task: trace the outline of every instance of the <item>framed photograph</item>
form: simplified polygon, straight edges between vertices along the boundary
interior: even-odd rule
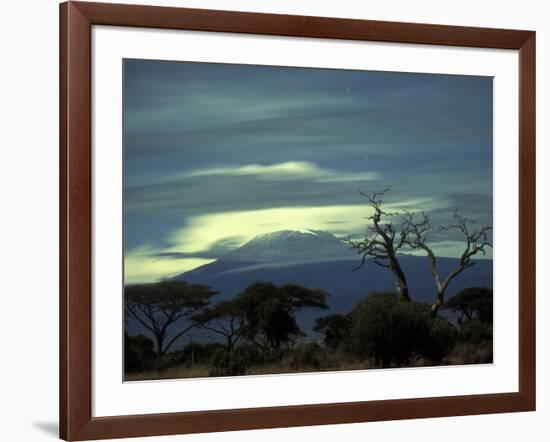
[[[86,440],[535,410],[535,32],[525,31],[68,1],[60,6],[60,179],[61,230],[60,437],[66,440]]]

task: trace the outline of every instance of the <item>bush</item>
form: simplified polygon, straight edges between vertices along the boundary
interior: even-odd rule
[[[452,356],[456,358],[460,363],[467,364],[493,363],[493,350],[492,341],[485,341],[484,343],[477,345],[469,343],[461,343],[457,344],[453,351]]]
[[[400,299],[395,293],[380,292],[374,292],[358,303],[351,313],[350,342],[350,349],[361,358],[373,357],[377,365],[388,366],[395,365],[399,366],[410,362],[412,356],[420,356],[433,361],[441,361],[453,346],[456,338],[454,326],[443,318],[431,319],[429,305],[415,302],[410,302]]]
[[[460,361],[466,364],[483,363],[489,363],[493,361],[493,329],[492,324],[477,319],[461,323],[458,332],[458,344],[453,352],[455,357]]]
[[[326,352],[316,343],[308,343],[295,347],[291,353],[290,366],[295,369],[308,368],[318,369],[317,370],[326,365],[328,358]]]
[[[210,360],[209,372],[209,376],[233,376],[244,375],[248,367],[247,362],[246,354],[235,350],[231,352],[223,348],[219,348],[214,351]]]
[[[417,349],[418,353],[423,357],[434,362],[441,362],[445,357],[453,348],[456,342],[457,336],[456,328],[446,319],[441,317],[437,317],[434,319],[428,319],[431,323],[429,329],[429,334],[425,342],[421,342],[421,344]]]
[[[215,343],[207,343],[203,344],[199,343],[192,343],[185,346],[183,349],[168,353],[160,357],[156,357],[150,361],[148,363],[144,368],[150,371],[165,370],[174,367],[184,365],[190,367],[194,365],[207,365],[214,351],[219,348],[224,348],[223,344]]]
[[[153,341],[144,335],[131,336],[125,333],[125,347],[124,360],[125,372],[138,372],[146,370],[151,363],[155,359],[156,355],[153,349],[154,347]]]
[[[341,348],[345,343],[348,337],[350,325],[350,319],[348,315],[333,314],[328,316],[317,318],[313,331],[324,334],[324,342],[327,347],[333,349]]]
[[[264,365],[280,363],[288,354],[292,350],[287,347],[279,347],[277,348],[273,348],[262,351],[261,354],[262,359],[261,360]]]
[[[463,343],[467,343],[477,345],[487,342],[491,341],[492,343],[493,335],[492,324],[485,323],[479,320],[470,320],[472,321],[465,322],[460,325],[459,332],[459,341]]]
[[[180,351],[174,354],[176,361],[176,366],[184,363],[187,365],[198,364],[207,364],[215,351],[225,347],[219,343],[198,343],[194,342],[189,344],[188,344]]]
[[[265,364],[266,360],[268,359],[264,353],[256,346],[252,344],[242,344],[234,348],[233,353],[234,357],[237,357],[248,368],[252,366]]]
[[[353,351],[362,358],[373,357],[376,364],[387,366],[394,364],[401,365],[410,359],[415,346],[415,341],[419,333],[426,334],[426,330],[422,330],[423,324],[413,310],[415,306],[411,303],[400,300],[397,295],[390,293],[372,293],[365,299],[359,302],[351,314],[350,344]]]

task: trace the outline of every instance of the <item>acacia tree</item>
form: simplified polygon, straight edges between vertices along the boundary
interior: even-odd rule
[[[245,337],[265,352],[275,348],[279,348],[284,342],[290,342],[296,337],[302,334],[295,317],[296,312],[304,308],[327,309],[326,299],[328,294],[320,289],[311,289],[291,284],[283,285],[278,287],[269,282],[258,282],[250,285],[243,292],[237,296],[237,301],[245,313],[246,322],[244,333]]]
[[[176,341],[180,337],[199,324],[191,319],[208,306],[211,299],[217,292],[202,284],[189,284],[184,281],[167,280],[152,284],[146,284],[132,285],[125,287],[125,310],[127,319],[134,320],[155,336],[157,356],[163,356]],[[182,327],[174,335],[174,329],[181,323]]]
[[[492,324],[493,320],[493,294],[492,290],[484,287],[470,287],[462,290],[446,302],[442,309],[447,309],[459,314],[458,323],[461,324],[477,320],[483,323]]]
[[[346,339],[348,337],[351,321],[350,315],[333,314],[322,317],[316,319],[315,325],[312,330],[324,334],[324,341],[327,347],[334,349],[338,348]]]
[[[193,317],[194,322],[199,324],[200,327],[211,331],[223,337],[226,343],[227,350],[231,352],[244,333],[246,324],[245,313],[237,299],[232,299],[219,302],[212,307],[208,308],[202,313]]]
[[[382,207],[382,196],[391,189],[387,188],[381,192],[365,193],[360,191],[360,194],[367,198],[368,203],[373,210],[373,214],[365,218],[371,222],[367,226],[364,239],[357,241],[349,240],[347,241],[356,252],[363,257],[361,262],[354,270],[361,268],[366,262],[367,258],[373,258],[374,264],[388,269],[393,273],[396,278],[400,296],[407,301],[411,300],[406,277],[399,262],[398,253],[401,249],[407,245],[407,239],[409,232],[410,226],[396,221],[401,221],[402,212],[391,212],[385,211]],[[409,222],[413,223],[412,218]]]
[[[488,235],[492,227],[488,225],[485,225],[476,230],[471,227],[475,222],[462,216],[457,208],[454,214],[455,223],[447,226],[440,226],[438,230],[445,231],[458,231],[464,240],[464,248],[457,265],[454,269],[445,276],[440,276],[437,270],[437,259],[433,250],[427,243],[427,233],[431,226],[429,216],[421,211],[421,221],[414,221],[415,214],[411,212],[405,212],[403,216],[403,222],[404,230],[407,232],[405,241],[410,247],[422,250],[426,252],[429,264],[430,271],[434,279],[437,290],[437,294],[431,308],[432,316],[435,316],[444,303],[445,294],[450,282],[465,270],[475,265],[471,258],[479,254],[486,255],[486,248],[493,246],[489,240]]]

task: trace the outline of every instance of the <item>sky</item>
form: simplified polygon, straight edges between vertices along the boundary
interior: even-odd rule
[[[125,283],[148,282],[176,275],[212,261],[258,235],[279,230],[326,230],[339,237],[359,238],[365,230],[366,217],[371,213],[359,191],[370,192],[391,188],[383,200],[390,210],[426,211],[435,226],[449,224],[455,209],[480,224],[492,224],[492,102],[492,77],[485,77],[221,64],[126,59],[124,63],[124,219]],[[440,256],[460,256],[463,246],[455,232],[433,230],[428,239]]]

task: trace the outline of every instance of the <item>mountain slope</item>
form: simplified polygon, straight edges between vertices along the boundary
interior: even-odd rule
[[[297,284],[312,288],[322,288],[330,294],[328,302],[331,313],[346,313],[362,298],[374,290],[395,290],[395,280],[391,272],[376,265],[369,259],[361,269],[353,271],[359,262],[358,256],[344,243],[329,233],[313,231],[305,232],[281,231],[257,237],[235,250],[221,257],[216,261],[177,276],[190,282],[206,284],[221,292],[216,299],[227,299],[239,293],[250,284],[257,281],[270,281],[278,285],[289,283]],[[414,300],[428,302],[432,301],[436,294],[434,281],[428,270],[427,258],[419,256],[402,255],[399,260],[408,279],[411,296]],[[450,284],[448,291],[448,297],[465,287],[478,286],[492,287],[492,260],[478,260],[473,267],[465,271]],[[315,311],[302,311],[298,318],[305,331],[310,331],[315,318],[328,313]],[[447,274],[459,264],[456,258],[439,258],[438,269],[442,276]]]

